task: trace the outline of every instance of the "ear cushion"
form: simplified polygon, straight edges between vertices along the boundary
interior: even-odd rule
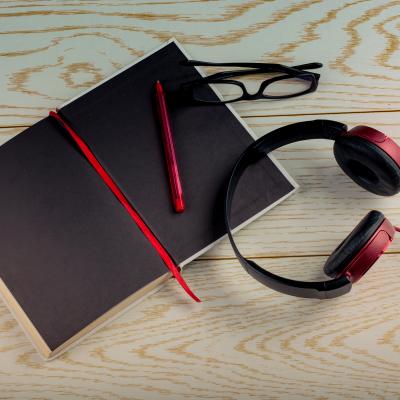
[[[374,210],[368,213],[353,230],[339,245],[328,258],[324,266],[324,270],[325,274],[333,278],[338,276],[349,264],[360,251],[367,243],[384,221],[385,217],[381,212]]]
[[[396,194],[400,191],[400,168],[392,158],[375,144],[363,138],[343,135],[335,141],[334,148],[334,155],[339,165],[342,169],[352,180],[365,189],[375,194],[386,196],[390,196]]]

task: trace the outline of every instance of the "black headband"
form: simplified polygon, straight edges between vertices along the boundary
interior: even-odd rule
[[[339,122],[328,120],[316,120],[312,121],[301,122],[288,125],[273,131],[262,137],[250,145],[241,155],[233,168],[229,181],[225,199],[225,223],[227,232],[229,239],[237,258],[248,273],[254,278],[265,285],[273,289],[283,293],[300,297],[324,299],[337,297],[351,291],[351,283],[345,276],[338,278],[325,281],[315,282],[306,282],[288,279],[272,273],[262,268],[252,260],[244,258],[235,243],[232,233],[232,229],[230,220],[232,201],[238,183],[243,173],[248,166],[261,160],[274,150],[285,145],[295,142],[312,139],[325,139],[334,140],[340,135],[347,132],[347,126]]]

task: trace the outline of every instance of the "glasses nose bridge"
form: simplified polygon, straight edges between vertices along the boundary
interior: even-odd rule
[[[255,97],[260,98],[262,96],[265,89],[269,84],[270,82],[270,80],[268,79],[259,83],[259,86],[257,91],[254,95]]]
[[[249,81],[238,81],[240,82],[243,93],[243,94],[246,98],[246,99],[250,100],[258,98],[263,89],[262,86],[263,82],[259,83],[258,81],[257,83],[257,87],[254,87],[254,90],[250,90],[252,89],[249,84]]]
[[[245,89],[245,93],[244,94],[247,100],[254,100],[259,99],[260,91],[260,89],[259,88],[256,92],[252,93],[249,93],[247,89]]]

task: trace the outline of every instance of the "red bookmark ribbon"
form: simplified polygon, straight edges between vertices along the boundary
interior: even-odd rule
[[[49,116],[54,118],[67,132],[82,152],[88,161],[120,202],[137,225],[142,232],[158,253],[175,278],[190,297],[191,297],[197,302],[201,301],[191,290],[180,273],[180,269],[171,258],[166,250],[132,206],[129,201],[111,177],[105,170],[89,147],[70,125],[56,112],[50,111]]]

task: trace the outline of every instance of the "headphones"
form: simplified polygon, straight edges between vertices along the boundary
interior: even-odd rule
[[[377,195],[390,196],[397,194],[400,190],[400,147],[390,138],[378,130],[365,126],[358,126],[348,130],[346,125],[332,120],[315,120],[291,124],[273,131],[252,143],[240,156],[231,173],[225,198],[225,223],[228,236],[236,256],[246,271],[255,279],[272,289],[292,296],[323,299],[338,297],[349,292],[353,283],[357,282],[381,256],[392,241],[396,231],[400,231],[400,228],[394,227],[382,213],[376,210],[370,211],[333,252],[326,261],[323,272],[332,279],[318,282],[306,282],[288,279],[265,270],[252,260],[243,257],[233,239],[231,221],[232,200],[239,180],[248,166],[261,160],[274,150],[294,142],[312,139],[325,139],[334,140],[334,155],[339,165],[350,178],[363,188]]]

